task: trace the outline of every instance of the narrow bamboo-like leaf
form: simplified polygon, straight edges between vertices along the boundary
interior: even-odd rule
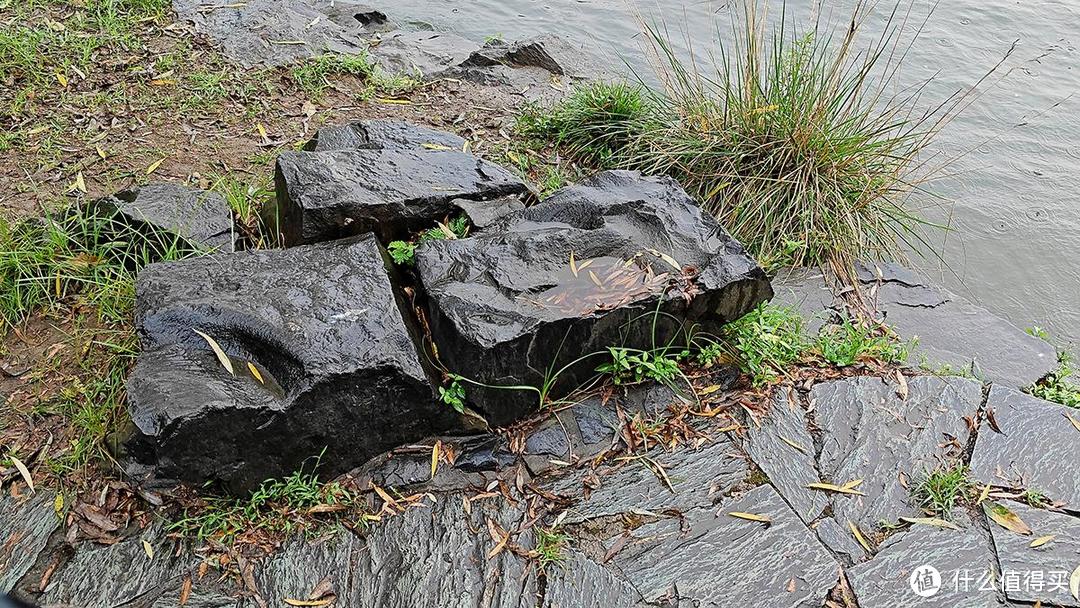
[[[167,157],[162,157],[162,158],[154,162],[146,168],[146,175],[149,175],[155,172],[161,165]]]
[[[864,496],[865,494],[850,488],[822,482],[823,483],[812,483],[807,485],[808,488],[845,494]]]
[[[740,512],[728,512],[729,516],[741,519],[768,524],[772,521],[769,517],[752,513]]]
[[[908,523],[926,525],[955,530],[961,529],[954,523],[939,518],[923,517],[899,517],[900,520]]]
[[[783,442],[797,450],[802,453],[806,453],[806,449],[802,446],[794,441],[789,439],[782,435],[777,435]]]
[[[602,287],[602,283],[598,277],[591,269],[588,273],[590,279],[593,283],[599,287]]]
[[[1080,421],[1072,417],[1072,415],[1068,413],[1064,413],[1076,430],[1080,431]]]
[[[255,379],[261,384],[265,384],[265,380],[257,368],[252,362],[248,361],[246,364],[250,372]]]
[[[206,341],[213,351],[222,365],[230,374],[235,375],[235,371],[230,359],[218,343],[210,336],[198,330],[194,329],[192,330]]]
[[[330,598],[315,600],[301,600],[289,598],[283,599],[284,603],[290,606],[303,607],[309,607],[328,606],[337,600],[332,597]]]
[[[863,481],[863,479],[856,479],[843,484],[842,488],[846,490],[852,490],[859,486]]]
[[[722,389],[722,385],[711,385],[706,387],[699,391],[699,395],[708,395]]]
[[[189,600],[192,588],[192,580],[190,576],[187,576],[183,581],[179,598],[178,603],[180,607],[185,606]]]
[[[873,553],[871,546],[858,527],[854,522],[849,520],[849,528],[859,543],[867,553]]]
[[[258,132],[263,139],[268,139],[268,135],[266,130],[264,126],[260,123],[259,122],[256,126]]]
[[[433,480],[437,472],[438,467],[439,457],[441,446],[441,441],[437,440],[434,445],[432,450],[431,463],[431,477]]]
[[[1032,535],[1032,530],[1016,514],[1003,505],[995,503],[987,503],[984,507],[987,516],[1002,527],[1020,535]]]
[[[569,258],[569,265],[572,273],[576,278],[578,275],[578,268],[575,259],[574,252],[571,250]]]
[[[425,149],[439,151],[449,151],[453,149],[453,148],[443,145],[432,143],[422,143],[421,147]]]
[[[1055,535],[1047,535],[1034,539],[1029,545],[1029,547],[1034,548],[1040,547],[1047,544],[1051,542],[1055,539]]]
[[[991,488],[990,484],[986,484],[980,493],[980,495],[975,504],[980,504],[988,498]]]
[[[145,553],[151,561],[154,557],[154,550],[152,545],[147,541],[144,538],[141,542]]]
[[[107,159],[107,155],[104,149],[99,146],[96,146],[95,149],[99,157],[103,160]]]
[[[10,459],[31,491],[32,493],[35,489],[34,483],[30,471],[22,461],[14,456],[10,456]]]

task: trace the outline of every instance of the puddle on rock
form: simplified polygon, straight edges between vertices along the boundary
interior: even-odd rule
[[[599,311],[615,309],[640,299],[663,293],[668,286],[670,275],[666,272],[656,273],[645,256],[639,255],[628,260],[607,256],[577,260],[571,255],[567,265],[550,277],[554,285],[538,293],[520,296],[521,300],[536,306],[568,315],[584,316]]]
[[[284,390],[271,373],[263,366],[253,361],[231,355],[227,355],[232,365],[234,371],[234,375],[237,379],[253,383],[266,390],[279,399],[283,399],[286,396]]]

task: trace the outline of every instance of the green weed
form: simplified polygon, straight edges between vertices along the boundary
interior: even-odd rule
[[[415,261],[415,253],[416,245],[410,242],[398,240],[389,243],[387,247],[387,251],[396,265],[412,265]]]
[[[949,467],[944,467],[927,473],[914,490],[915,497],[923,508],[939,516],[949,517],[957,503],[965,498],[972,484],[968,477],[968,470],[966,466],[960,464]]]
[[[609,346],[608,351],[612,360],[595,368],[597,372],[611,375],[613,382],[617,385],[643,382],[648,379],[670,385],[682,374],[678,363],[690,356],[689,351],[683,350],[669,354],[670,349],[664,348],[649,351]]]
[[[908,357],[908,346],[880,333],[876,327],[861,323],[857,324],[845,319],[841,325],[824,327],[817,337],[816,348],[825,360],[837,366],[844,367],[852,365],[861,360],[873,360],[891,363],[903,363]]]
[[[762,304],[749,313],[725,326],[720,338],[733,349],[742,371],[750,376],[756,387],[774,382],[782,375],[808,351],[810,343],[803,333],[803,319],[797,310],[785,306]]]
[[[449,385],[445,387],[439,387],[439,395],[444,404],[451,406],[454,410],[460,413],[464,413],[466,398],[465,390],[461,382],[462,378],[457,376],[451,375],[451,381]]]
[[[538,526],[533,528],[536,540],[536,550],[540,567],[544,569],[552,565],[562,564],[566,558],[566,549],[572,540],[570,536],[553,528],[549,529]]]
[[[304,62],[292,69],[291,75],[296,85],[310,97],[314,99],[319,99],[330,85],[329,76],[341,74],[347,74],[367,79],[372,77],[375,71],[374,65],[370,57],[366,52],[354,55],[330,54],[318,56]]]
[[[1075,370],[1073,358],[1067,351],[1059,351],[1058,356],[1058,367],[1044,379],[1028,388],[1027,392],[1036,397],[1074,408],[1080,409],[1080,386],[1074,378]]]

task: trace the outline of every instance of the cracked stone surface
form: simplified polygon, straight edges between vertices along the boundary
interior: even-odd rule
[[[785,497],[802,520],[808,524],[817,519],[830,502],[824,493],[807,490],[807,484],[820,482],[814,455],[814,441],[809,430],[805,413],[800,404],[792,402],[790,390],[774,390],[770,407],[760,425],[749,422],[744,447],[751,458]]]
[[[599,517],[639,511],[659,512],[669,510],[684,512],[694,508],[710,506],[746,478],[749,472],[748,464],[736,446],[724,435],[695,450],[687,446],[672,453],[657,449],[650,452],[649,457],[662,467],[671,483],[670,490],[645,460],[631,460],[613,466],[605,465],[599,466],[596,473],[600,486],[592,488],[588,495],[568,508],[567,524]],[[583,490],[581,477],[572,475],[546,482],[545,489],[557,495],[572,497],[581,496]]]
[[[849,582],[861,608],[908,608],[912,606],[932,606],[944,608],[988,608],[1002,606],[1002,602],[993,588],[998,570],[987,532],[965,514],[958,511],[953,519],[962,527],[960,531],[931,526],[917,525],[889,537],[879,548],[873,559],[848,569]],[[915,571],[925,565],[930,565],[940,572],[942,586],[937,594],[926,598],[916,597],[910,585],[910,579]],[[989,590],[979,587],[989,584]]]
[[[164,182],[148,184],[97,200],[94,204],[97,213],[117,220],[147,236],[150,242],[159,242],[165,247],[172,246],[175,234],[197,247],[216,252],[232,252],[236,246],[232,212],[223,197],[217,193],[189,188],[179,184]]]
[[[632,584],[620,576],[610,568],[601,565],[575,550],[570,550],[562,567],[554,568],[549,571],[545,595],[545,603],[539,608],[633,608],[641,606],[639,594]]]
[[[38,555],[45,547],[50,536],[61,523],[52,508],[56,493],[43,491],[30,496],[25,496],[19,499],[8,496],[0,496],[0,594],[10,592],[19,580],[34,564]]]
[[[804,321],[804,331],[809,335],[816,335],[832,318],[835,314],[833,307],[836,301],[833,291],[830,287],[823,272],[817,268],[783,268],[778,271],[772,282],[774,293],[772,303],[793,308],[799,311]]]
[[[665,519],[636,529],[626,547],[611,560],[647,601],[676,600],[679,606],[686,600],[690,605],[723,607],[759,605],[763,602],[776,607],[821,606],[828,591],[839,578],[839,565],[770,485],[756,487],[740,497],[726,500],[717,508],[698,508],[684,514],[684,519]],[[729,512],[748,512],[769,517],[773,522],[769,526],[728,516]]]
[[[605,351],[613,343],[636,349],[667,341],[684,323],[696,323],[701,331],[715,333],[723,323],[737,318],[772,294],[765,274],[711,216],[703,213],[675,181],[623,171],[608,171],[556,193],[540,204],[505,217],[495,225],[467,239],[426,241],[417,247],[417,267],[429,301],[429,323],[443,363],[486,386],[543,385],[547,368],[561,370],[549,393],[549,398],[563,397],[595,374],[596,361],[581,361],[585,354]],[[471,404],[494,425],[505,425],[534,412],[538,401],[534,392],[470,386],[467,392]]]
[[[182,576],[198,564],[199,558],[185,551],[176,557],[175,542],[165,537],[163,526],[157,525],[111,546],[103,546],[90,543],[81,543],[70,562],[52,576],[41,599],[43,605],[93,606],[98,607],[119,606],[139,598],[153,598],[170,590],[179,588]],[[150,559],[143,545],[144,539],[152,547],[154,558]]]
[[[179,19],[193,22],[197,31],[205,35],[221,48],[225,56],[245,67],[283,65],[327,53],[358,54],[369,48],[364,36],[382,25],[371,8],[348,0],[249,0],[245,2],[210,6],[202,0],[173,0],[173,6]],[[302,41],[303,44],[280,44],[280,41]]]
[[[1007,321],[939,287],[934,286],[913,271],[891,264],[872,265],[863,263],[857,268],[859,280],[872,288],[871,297],[884,321],[905,339],[919,338],[909,358],[912,363],[925,364],[933,369],[946,364],[955,370],[970,370],[976,377],[1018,388],[1029,386],[1056,368],[1056,352],[1051,345],[1026,333]]]
[[[864,531],[874,530],[880,521],[896,521],[897,517],[917,514],[916,506],[911,504],[910,492],[899,476],[906,476],[908,486],[949,459],[960,456],[968,442],[969,430],[966,418],[974,417],[982,401],[981,384],[964,378],[923,376],[907,379],[909,394],[905,401],[900,398],[895,381],[872,377],[858,377],[818,384],[810,391],[816,422],[822,433],[818,465],[823,481],[842,485],[853,480],[864,480],[857,488],[864,496],[829,494],[833,516],[842,527],[853,521]]]
[[[469,59],[472,54],[481,49],[481,45],[459,35],[447,32],[421,31],[396,31],[383,36],[373,50],[376,63],[385,71],[392,74],[401,74],[415,78],[432,79],[449,75]]]
[[[429,228],[457,211],[454,200],[464,198],[480,201],[500,198],[509,195],[528,195],[529,189],[519,178],[506,169],[456,149],[431,149],[418,145],[362,149],[334,150],[315,152],[285,152],[278,156],[276,171],[277,202],[263,212],[270,223],[279,227],[287,246],[322,241],[373,231],[386,241],[407,236],[409,232]],[[425,135],[409,135],[421,140]]]
[[[454,134],[396,119],[370,119],[356,121],[346,124],[320,128],[312,139],[304,145],[304,151],[313,152],[394,149],[417,149],[425,146],[441,146],[460,151],[466,143],[464,139]]]
[[[1034,397],[1009,388],[992,385],[987,400],[987,409],[992,412],[1000,432],[993,429],[988,420],[983,420],[972,457],[971,466],[973,477],[983,483],[1041,492],[1052,500],[1067,503],[1065,508],[1080,513],[1080,474],[1076,471],[1080,459],[1080,433],[1067,418],[1068,414],[1080,422],[1080,411]]]
[[[1033,530],[1031,535],[1020,535],[994,524],[989,525],[1000,565],[1001,586],[1009,600],[1033,603],[1038,601],[1047,606],[1080,607],[1080,600],[1071,595],[1068,584],[1071,573],[1080,566],[1080,518],[1068,514],[1033,508],[1025,504],[1006,500],[1001,502]],[[1029,546],[1033,539],[1052,535],[1052,541],[1035,548]]]
[[[217,479],[236,492],[251,489],[266,479],[283,477],[326,449],[321,471],[329,476],[342,473],[383,451],[456,426],[454,411],[435,401],[433,391],[389,280],[389,263],[372,235],[313,246],[206,257],[147,267],[138,277],[136,315],[143,350],[128,383],[129,410],[137,432],[128,442],[128,451],[139,461],[156,466],[158,477],[202,482]],[[234,374],[226,370],[205,339],[193,330],[210,335],[228,355]]]

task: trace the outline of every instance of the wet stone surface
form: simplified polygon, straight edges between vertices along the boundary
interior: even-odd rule
[[[1019,388],[1031,385],[1056,367],[1056,352],[1051,345],[1026,333],[1007,321],[939,287],[934,286],[914,272],[893,264],[871,265],[863,264],[858,269],[858,279],[873,291],[872,301],[884,322],[893,327],[902,338],[919,339],[909,358],[910,363],[934,369],[945,365],[956,371],[969,373],[978,378]]]
[[[508,170],[455,148],[434,142],[425,148],[425,142],[414,143],[434,134],[444,141],[448,137],[423,129],[416,133],[398,133],[404,139],[397,145],[371,149],[352,149],[311,152],[284,152],[278,157],[276,174],[277,202],[263,212],[271,224],[279,226],[287,245],[316,242],[373,231],[386,241],[398,238],[407,238],[410,232],[428,228],[457,212],[453,200],[464,198],[479,201],[497,199],[509,195],[528,196],[529,188]],[[344,143],[348,137],[333,137],[334,145]]]
[[[221,252],[233,252],[236,238],[231,210],[225,200],[217,193],[194,189],[172,183],[158,182],[123,191],[95,202],[96,213],[111,217],[148,236],[150,242],[160,243],[165,247],[182,244],[175,241],[176,237],[180,237],[190,245],[210,251]]]
[[[992,411],[997,430],[987,420],[982,423],[973,454],[971,464],[973,477],[983,483],[1025,490],[1039,491],[1051,500],[1065,503],[1065,508],[1080,514],[1080,476],[1077,472],[1077,465],[1080,461],[1080,433],[1068,419],[1068,415],[1080,421],[1080,411],[1039,399],[1011,389],[995,385],[990,388],[986,410]]]
[[[387,119],[373,119],[356,121],[342,125],[320,128],[312,139],[305,145],[304,150],[310,152],[318,152],[352,150],[413,149],[422,148],[426,145],[430,147],[444,147],[456,150],[462,150],[466,143],[464,139],[454,134],[411,123],[403,120]]]
[[[41,492],[34,495],[17,498],[6,496],[0,497],[0,594],[10,592],[19,580],[34,564],[38,555],[45,547],[50,535],[59,527],[60,522],[52,508],[55,495],[51,492]]]
[[[129,408],[138,433],[127,444],[136,459],[156,466],[159,477],[185,479],[197,483],[217,479],[236,491],[251,489],[263,480],[285,476],[326,449],[321,471],[330,476],[342,473],[381,452],[454,426],[454,411],[434,401],[432,389],[390,283],[386,255],[370,236],[299,248],[214,256],[149,267],[138,277],[136,317],[143,349],[128,384]],[[211,337],[227,354],[233,373],[226,369],[198,330]]]
[[[906,608],[914,605],[947,608],[965,607],[970,608],[984,607],[989,608],[1004,605],[994,587],[996,573],[1000,572],[986,530],[964,513],[958,511],[953,518],[962,529],[956,530],[931,526],[917,525],[890,537],[879,547],[874,558],[847,570],[850,585],[861,608]],[[941,590],[929,597],[918,597],[912,589],[911,578],[919,567],[931,564],[941,575]],[[973,580],[967,580],[969,574]]]
[[[1018,516],[1032,531],[1032,535],[1021,535],[997,526],[991,525],[993,541],[1000,562],[1001,586],[1009,600],[1033,603],[1038,601],[1047,606],[1080,606],[1080,600],[1070,594],[1069,582],[1073,569],[1080,566],[1080,518],[1068,514],[1033,508],[1013,501],[1005,501],[1001,503]],[[1033,540],[1052,535],[1052,540],[1034,548],[1030,546]]]
[[[667,519],[635,529],[631,540],[612,562],[648,601],[708,606],[757,605],[764,600],[772,607],[821,606],[828,591],[838,581],[839,565],[773,489],[767,485],[758,487],[739,497],[726,500],[716,508],[698,508],[685,513],[683,519]],[[732,517],[729,512],[751,513],[771,518],[772,524],[768,525]]]
[[[477,235],[466,239],[424,242],[417,248],[417,264],[423,287],[429,298],[430,327],[444,364],[484,385],[543,385],[545,369],[561,369],[548,396],[557,399],[583,384],[603,359],[573,362],[590,353],[603,353],[612,345],[641,348],[664,342],[684,323],[698,323],[702,332],[716,332],[722,324],[738,317],[772,294],[764,274],[711,217],[703,214],[676,182],[666,178],[645,178],[630,172],[604,172],[576,186],[565,188],[538,205],[507,216]],[[469,401],[494,425],[506,425],[534,411],[538,402],[536,392],[469,387]]]

